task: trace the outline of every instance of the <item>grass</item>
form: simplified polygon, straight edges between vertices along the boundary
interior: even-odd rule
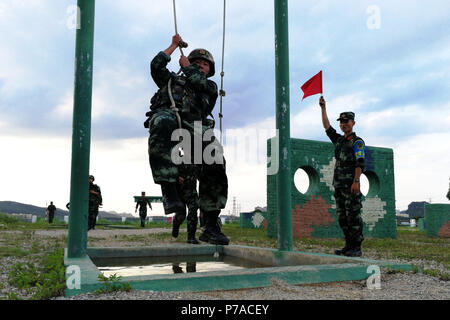
[[[121,282],[122,281],[122,277],[115,274],[114,274],[109,277],[107,277],[102,274],[101,273],[98,277],[100,282],[103,283],[101,287],[94,292],[98,294],[107,293],[120,291],[124,291],[128,292],[132,289],[130,284]]]
[[[64,294],[65,284],[65,269],[63,263],[63,249],[59,248],[43,256],[37,265],[31,262],[19,263],[13,265],[9,273],[9,284],[14,286],[20,290],[24,290],[27,294],[31,294],[31,299],[39,300],[59,296]]]
[[[50,229],[48,224],[44,219],[34,225],[0,213],[0,230],[5,230],[13,232],[0,232],[0,258],[13,257],[20,261],[9,267],[9,279],[8,284],[15,287],[19,291],[5,292],[5,283],[0,288],[4,299],[47,299],[64,294],[65,282],[63,260],[63,248],[67,246],[67,235],[45,241],[35,235],[35,231],[39,229]],[[398,227],[398,235],[396,239],[385,239],[369,238],[364,241],[363,246],[364,257],[387,260],[398,259],[414,264],[419,263],[413,272],[422,272],[427,275],[440,278],[445,281],[450,280],[450,238],[431,238],[426,236],[425,232],[409,227]],[[242,229],[236,222],[223,224],[222,230],[230,239],[232,244],[271,248],[278,248],[277,239],[267,237],[265,229]],[[138,235],[117,235],[112,238],[99,240],[115,241],[129,245],[138,246],[172,242],[185,243],[188,235],[182,231],[177,239],[172,239],[170,231],[172,226],[167,223],[151,223],[145,228],[166,228],[168,232],[162,233]],[[344,244],[343,239],[318,239],[302,238],[293,240],[293,250],[332,253],[337,248],[341,248]],[[98,292],[127,291],[131,288],[126,284],[121,282],[121,278],[114,276],[101,278],[103,285]],[[140,223],[125,222],[124,225],[140,227]],[[445,271],[435,268],[435,263],[444,266]],[[182,224],[181,230],[186,231],[186,224]],[[392,270],[387,273],[394,273],[399,271]],[[423,267],[428,263],[429,267]]]

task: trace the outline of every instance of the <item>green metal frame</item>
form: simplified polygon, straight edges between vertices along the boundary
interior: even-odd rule
[[[70,206],[68,240],[68,256],[72,258],[82,257],[86,256],[87,243],[87,216],[88,212],[89,172],[90,147],[91,139],[91,118],[93,59],[94,35],[95,0],[78,0],[79,18],[80,24],[76,30],[75,72],[74,106],[73,117],[72,146],[71,178],[70,193]]]
[[[78,0],[80,26],[78,26],[76,35],[75,70],[75,81],[72,146],[71,182],[70,201],[71,205],[69,218],[68,257],[73,258],[86,256],[87,246],[88,181],[89,171],[91,129],[93,56],[94,38],[95,0]],[[292,232],[290,166],[290,140],[289,61],[288,22],[288,0],[274,0],[275,8],[275,65],[276,99],[276,124],[279,135],[279,169],[277,174],[279,199],[278,204],[280,228],[278,236],[279,250],[284,251],[292,251]]]

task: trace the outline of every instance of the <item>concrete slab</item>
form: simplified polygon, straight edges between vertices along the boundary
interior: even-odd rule
[[[76,265],[81,269],[80,288],[66,287],[66,297],[94,291],[102,285],[98,278],[100,272],[91,259],[106,258],[189,256],[213,255],[216,250],[221,254],[269,265],[265,267],[225,271],[218,271],[172,274],[165,274],[141,276],[131,276],[123,277],[122,281],[130,284],[132,288],[140,290],[167,291],[206,291],[251,288],[269,286],[272,278],[277,278],[292,284],[300,284],[368,279],[372,272],[368,272],[368,266],[388,267],[401,270],[412,270],[412,266],[408,264],[400,264],[388,261],[344,257],[326,254],[295,251],[280,251],[276,249],[254,247],[235,245],[224,246],[206,245],[174,244],[148,247],[110,248],[88,248],[86,257],[75,259],[65,258],[65,266]]]

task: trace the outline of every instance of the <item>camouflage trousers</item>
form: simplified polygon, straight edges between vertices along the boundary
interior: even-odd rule
[[[197,178],[198,174],[197,171],[198,167],[189,165],[179,165],[179,173],[182,180],[178,182],[177,187],[177,191],[180,198],[182,202],[186,205],[188,209],[187,222],[187,227],[188,233],[192,231],[195,235],[196,228],[197,230],[198,218],[197,214],[199,207],[199,197],[197,191]],[[175,221],[179,226],[183,223],[186,218],[186,213],[182,212],[175,215]]]
[[[352,194],[349,188],[336,188],[334,195],[336,202],[336,210],[338,218],[339,224],[344,234],[346,240],[352,242],[360,243],[364,240],[363,233],[363,222],[361,216],[361,207],[362,209],[361,198],[362,196],[360,192],[357,194]]]
[[[88,220],[88,230],[93,229],[95,229],[97,216],[98,216],[98,205],[96,204],[89,203]]]
[[[179,141],[172,141],[172,133],[179,128],[176,116],[172,110],[163,108],[156,111],[150,120],[149,125],[150,135],[148,141],[148,146],[149,160],[155,184],[168,183],[178,183],[179,178],[183,174],[180,171],[180,165],[175,164],[172,160],[172,149],[178,145]],[[206,164],[202,158],[201,164],[185,164],[184,166],[191,167],[190,171],[195,173],[195,181],[199,181],[198,207],[205,212],[216,211],[224,208],[227,202],[228,184],[225,159],[222,156],[222,163],[218,163]],[[182,121],[183,128],[190,133],[192,144],[194,143],[194,127],[192,123],[186,121]],[[211,140],[207,142],[202,141],[201,148],[202,154],[211,142]],[[195,155],[186,155],[191,159],[195,159]],[[212,141],[221,147],[213,136]],[[207,127],[204,127],[202,133],[206,131]],[[194,151],[195,147],[190,149]]]

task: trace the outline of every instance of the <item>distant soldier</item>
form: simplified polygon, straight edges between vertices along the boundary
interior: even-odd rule
[[[102,204],[102,198],[101,191],[99,186],[93,183],[95,179],[93,175],[89,175],[89,204],[88,227],[88,231],[92,229],[95,229],[96,221],[98,214],[98,209]]]
[[[52,201],[48,207],[47,206],[46,212],[48,216],[48,221],[51,225],[53,223],[54,215],[56,211],[56,207],[52,204],[54,203]]]
[[[151,211],[152,209],[152,208],[151,204],[147,198],[145,196],[145,192],[142,192],[141,194],[141,198],[138,199],[136,204],[135,213],[137,212],[138,206],[139,208],[139,214],[141,221],[141,227],[145,227],[145,222],[147,215],[147,204],[149,207]]]
[[[362,208],[360,186],[359,180],[365,165],[365,142],[353,132],[355,114],[352,112],[343,112],[337,120],[340,121],[340,128],[344,135],[338,134],[334,128],[330,125],[326,110],[326,103],[322,95],[319,102],[322,112],[322,122],[327,134],[335,148],[335,155],[336,163],[334,171],[333,186],[335,190],[334,195],[336,203],[336,208],[339,224],[344,234],[346,243],[343,249],[334,251],[336,254],[350,256],[361,256],[361,244],[364,239],[363,234],[363,223],[360,212]]]

